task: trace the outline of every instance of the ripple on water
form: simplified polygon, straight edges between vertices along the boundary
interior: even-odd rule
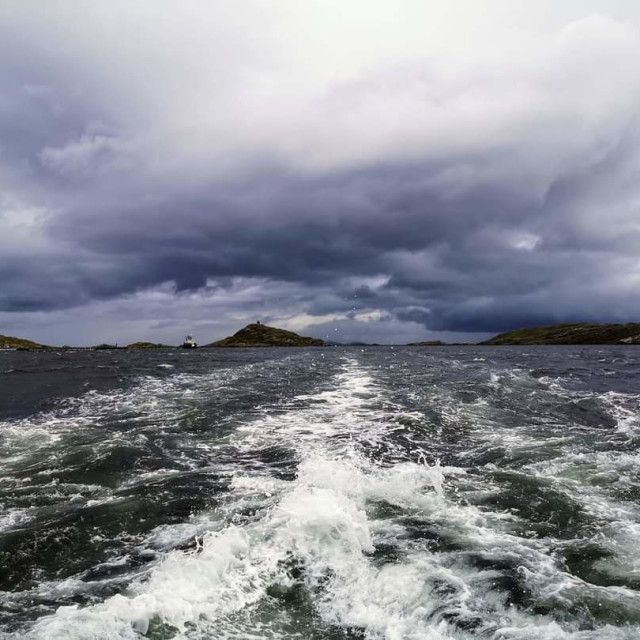
[[[7,590],[5,609],[19,611],[27,599],[37,603],[28,614],[38,622],[18,632],[28,638],[208,638],[392,638],[414,640],[452,638],[620,640],[640,637],[638,485],[635,443],[620,426],[616,411],[632,411],[632,399],[590,393],[574,381],[566,387],[553,362],[500,367],[494,350],[459,355],[444,369],[440,355],[367,350],[349,355],[340,350],[324,359],[322,375],[300,356],[279,364],[277,375],[267,366],[222,382],[217,377],[207,392],[187,388],[187,379],[162,381],[166,389],[138,405],[132,397],[119,408],[118,436],[90,446],[70,439],[71,415],[63,415],[59,435],[71,445],[58,475],[69,488],[95,473],[96,487],[51,513],[15,513],[16,527],[8,526],[11,558],[24,557],[24,571]],[[71,549],[62,573],[47,581],[32,572],[35,542],[51,559]],[[110,419],[98,400],[91,413],[78,412],[87,433]],[[289,369],[299,392],[278,392]],[[215,408],[237,396],[233,415]],[[42,533],[45,516],[52,538],[31,537],[29,531]],[[572,367],[571,376],[585,376],[588,367]],[[13,489],[30,484],[17,473]],[[225,429],[215,427],[222,416]]]

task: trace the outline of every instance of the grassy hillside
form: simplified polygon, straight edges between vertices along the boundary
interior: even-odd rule
[[[564,324],[515,330],[502,333],[481,344],[492,345],[551,345],[608,344],[640,344],[640,323],[618,324],[596,324],[581,323],[577,324]]]
[[[219,341],[214,342],[205,346],[212,347],[290,347],[325,346],[323,340],[301,336],[293,332],[261,324],[255,323],[247,326],[231,336]]]
[[[0,349],[22,349],[29,350],[36,349],[34,350],[48,349],[50,347],[25,339],[8,336],[0,335]]]

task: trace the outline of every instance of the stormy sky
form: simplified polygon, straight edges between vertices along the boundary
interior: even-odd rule
[[[341,341],[477,340],[509,328],[564,321],[640,321],[640,4],[635,0],[347,0],[211,0],[180,2],[161,0],[0,0],[0,334],[17,335],[52,344],[147,340],[178,343],[189,330],[203,343],[226,335],[256,319],[311,335]]]

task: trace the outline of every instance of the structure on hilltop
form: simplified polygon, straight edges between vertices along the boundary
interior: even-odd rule
[[[258,322],[248,325],[231,336],[207,345],[209,347],[300,347],[325,346],[325,342],[320,339],[301,336],[293,332],[265,325],[258,321]]]

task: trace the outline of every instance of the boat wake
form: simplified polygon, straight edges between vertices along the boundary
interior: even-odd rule
[[[574,570],[576,545],[582,545],[585,559],[594,551],[586,538],[569,541],[552,522],[537,520],[524,503],[510,510],[503,487],[524,486],[531,475],[531,501],[556,499],[578,504],[575,519],[588,518],[588,496],[566,481],[566,452],[553,460],[534,463],[522,471],[475,463],[492,445],[491,433],[478,437],[478,420],[495,420],[495,403],[470,401],[455,419],[470,424],[469,442],[456,455],[470,464],[443,465],[433,457],[429,444],[447,430],[394,395],[380,370],[345,356],[337,373],[314,391],[292,396],[284,405],[264,405],[241,420],[231,432],[205,447],[212,466],[224,464],[230,483],[215,508],[182,522],[157,526],[138,546],[137,552],[155,554],[157,560],[119,592],[91,606],[65,606],[35,622],[25,636],[32,640],[56,638],[103,640],[153,638],[270,638],[427,640],[485,638],[500,640],[629,640],[640,637],[640,594],[626,583],[590,581]],[[625,528],[611,533],[610,542],[629,550],[640,534],[631,517]],[[612,574],[623,569],[610,552],[595,558]],[[513,446],[532,447],[522,431],[512,431]],[[551,488],[543,496],[533,483],[548,482]],[[443,413],[452,397],[444,392],[439,399]]]

